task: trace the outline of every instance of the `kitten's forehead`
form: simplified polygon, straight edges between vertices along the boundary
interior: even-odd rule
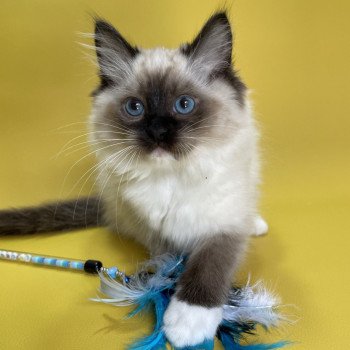
[[[195,77],[191,73],[188,59],[177,49],[156,48],[154,49],[141,50],[140,54],[135,59],[132,66],[133,74],[133,78],[130,82],[130,87],[140,96],[157,100],[161,97],[166,100],[172,100],[182,94],[188,94],[201,95],[203,89]]]
[[[133,69],[136,75],[142,74],[163,73],[167,71],[174,71],[180,73],[184,73],[186,70],[188,62],[185,56],[178,51],[180,50],[176,49],[157,48],[153,49],[144,49],[140,50],[140,54],[136,58],[133,65]]]

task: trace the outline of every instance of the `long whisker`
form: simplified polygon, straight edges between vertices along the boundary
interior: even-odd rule
[[[220,125],[214,124],[210,124],[212,125],[206,125],[197,127],[193,129],[191,129],[191,132],[193,132],[197,130],[204,129],[211,129],[213,127],[221,127],[225,129],[228,129],[237,130],[237,128],[230,126]]]
[[[63,181],[62,188],[60,195],[61,197],[63,189],[67,179],[71,172],[74,167],[83,160],[92,155],[96,153],[96,151],[95,151],[90,152],[82,157],[73,164],[68,171],[68,172],[65,177]],[[108,148],[116,146],[113,144],[101,148],[97,150],[98,151],[100,151]]]
[[[186,131],[196,125],[206,120],[215,118],[216,117],[220,114],[218,111],[217,113],[211,114],[204,118],[202,118],[196,122],[192,124],[186,125],[181,129],[180,128],[180,132],[182,131]]]
[[[128,151],[129,147],[130,148],[134,146],[130,146],[126,148],[119,151],[114,154],[113,154],[108,157],[101,163],[96,164],[95,166],[90,169],[90,171],[93,170],[85,181],[83,185],[81,187],[78,197],[78,199],[80,195],[82,190],[87,182],[92,176],[95,172],[101,169],[101,170],[90,189],[88,196],[88,198],[90,198],[92,190],[95,186],[96,183],[101,175],[106,171],[105,169],[107,168],[108,164],[114,162],[114,160],[121,156]],[[85,174],[79,179],[78,183],[79,183],[81,178],[82,179],[85,175]],[[85,215],[86,219],[87,205],[85,209],[86,210]],[[97,213],[99,213],[99,209],[98,207]]]
[[[115,161],[117,159],[123,156],[124,156],[123,159],[121,159],[117,165],[112,168],[111,173],[110,175],[112,175],[113,173],[122,161],[126,158],[127,154],[129,154],[135,146],[133,145],[132,145],[125,148],[118,152],[117,157],[113,158],[112,162],[111,163]],[[100,172],[100,173],[96,179],[93,185],[94,186],[102,174],[103,174],[104,170]],[[108,164],[103,168],[105,169],[106,168]],[[108,180],[109,178],[110,177],[109,175]]]
[[[116,198],[118,198],[119,194],[120,187],[124,176],[125,175],[125,171],[126,169],[129,165],[131,161],[132,161],[136,154],[136,152],[135,151],[133,155],[129,160],[129,162],[125,165],[122,176],[121,177],[118,185]],[[116,203],[116,216],[117,218],[118,206],[118,200]],[[119,231],[118,223],[117,221],[119,220],[116,220],[116,227],[118,233]]]
[[[210,118],[211,118],[215,117],[212,115],[210,115],[204,118],[202,118],[196,122],[192,124],[185,125],[184,127],[179,130],[179,132],[184,132],[191,128],[199,123],[200,123]]]
[[[192,139],[197,140],[211,140],[222,141],[222,139],[214,137],[204,136],[190,136],[184,135],[186,136],[180,136],[179,139],[180,140]]]
[[[101,163],[99,165],[89,176],[88,180],[87,178],[81,189],[85,186],[86,183],[89,179],[96,171],[100,170],[99,175],[95,178],[94,182],[91,187],[88,196],[89,199],[92,191],[101,175],[105,172],[108,165],[112,163],[121,156],[128,151],[129,147],[133,147],[134,146],[130,146],[126,148],[119,151],[115,154],[113,154],[106,159]],[[86,218],[88,205],[86,205],[85,212],[85,216]],[[99,212],[99,206],[98,204],[97,212]]]
[[[107,133],[121,135],[125,135],[129,136],[136,135],[136,133],[132,132],[118,132],[107,130],[99,130],[95,131],[91,131],[75,137],[68,141],[61,149],[58,154],[61,154],[62,151],[74,141],[78,139],[92,134]]]
[[[132,148],[130,148],[126,153],[123,158],[123,159],[119,161],[119,163],[115,166],[107,177],[103,184],[101,189],[100,192],[98,200],[97,212],[99,212],[100,208],[100,204],[103,194],[105,188],[114,171],[115,171],[124,160],[125,159],[131,154],[132,150]],[[128,146],[131,147],[137,147],[135,146]],[[117,196],[116,198],[118,198]]]
[[[182,128],[181,128],[179,132],[184,132],[192,128],[196,125],[208,119],[212,119],[220,115],[220,112],[216,112],[216,113],[208,115],[207,117],[203,118],[192,124],[186,125]],[[208,127],[215,126],[219,126],[227,128],[231,128],[231,126],[221,125],[208,125]]]
[[[80,178],[76,183],[71,191],[75,188],[80,181],[90,172],[89,176],[87,177],[82,185],[78,194],[73,213],[73,218],[74,218],[78,201],[78,200],[80,197],[82,191],[86,184],[95,172],[105,165],[105,163],[107,167],[109,161],[114,158],[117,157],[119,152],[115,153],[117,154],[113,154],[107,157],[102,163],[98,163],[96,164],[83,174]],[[91,191],[90,192],[88,197],[90,197]]]
[[[117,139],[111,138],[113,139],[101,139],[94,141],[87,141],[76,144],[69,147],[61,151],[60,152],[57,156],[57,157],[68,150],[76,147],[80,145],[85,145],[81,147],[79,147],[79,148],[67,153],[66,152],[66,156],[85,148],[97,145],[101,143],[114,142],[114,145],[118,145],[126,143],[130,141],[135,141],[135,139]],[[121,141],[116,143],[114,141]]]
[[[94,189],[97,182],[101,175],[105,172],[107,167],[108,167],[108,162],[114,162],[121,154],[123,154],[125,150],[121,150],[123,151],[117,152],[117,154],[111,155],[112,159],[109,161],[109,159],[103,161],[97,169],[102,168],[99,173],[97,177],[95,178],[94,182],[91,187],[89,192],[88,197],[89,199],[91,196],[92,190]],[[87,215],[88,203],[88,202],[87,202],[85,210],[85,219]],[[96,211],[99,212],[99,210]]]
[[[71,194],[72,192],[80,182],[88,173],[92,171],[92,172],[88,178],[87,181],[91,176],[98,168],[100,164],[98,163],[96,163],[85,172],[73,186],[73,187],[70,191]],[[114,153],[108,157],[107,157],[105,161],[108,161],[110,157],[112,157],[118,155],[122,150],[115,153]],[[81,190],[85,185],[86,181],[82,187],[81,186]]]
[[[71,126],[76,125],[83,124],[87,126],[91,124],[107,126],[112,128],[125,130],[125,128],[120,126],[120,125],[117,126],[112,124],[99,122],[88,120],[90,121],[77,122],[71,123],[60,127],[56,129],[58,131],[62,129],[67,128]]]

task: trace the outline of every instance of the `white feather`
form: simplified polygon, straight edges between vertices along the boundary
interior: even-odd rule
[[[256,322],[267,327],[276,326],[282,317],[276,310],[280,302],[278,297],[271,293],[266,289],[261,281],[252,286],[247,285],[236,292],[231,292],[229,296],[228,303],[224,305],[223,318],[229,321],[238,322],[244,322],[251,321]]]
[[[112,279],[104,274],[103,272],[99,272],[100,282],[100,287],[99,291],[103,294],[110,297],[108,298],[95,298],[91,300],[95,301],[102,302],[115,305],[116,306],[125,306],[135,304],[137,299],[141,297],[144,293],[143,289],[131,288],[127,284],[121,283],[116,280]]]
[[[125,306],[137,303],[137,300],[141,298],[146,293],[152,290],[158,290],[170,285],[176,281],[173,278],[169,277],[174,269],[184,260],[175,258],[169,254],[164,254],[164,255],[154,258],[144,263],[137,273],[133,275],[128,283],[122,282],[111,278],[102,271],[99,272],[100,282],[100,287],[99,291],[110,298],[94,298],[93,301],[103,302],[117,306]],[[147,273],[151,271],[153,273],[148,275],[144,279],[142,273]]]

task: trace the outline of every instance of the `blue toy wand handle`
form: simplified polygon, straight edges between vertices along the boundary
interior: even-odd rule
[[[115,278],[120,277],[126,282],[128,281],[128,277],[116,267],[105,268],[100,260],[89,259],[85,261],[52,256],[34,254],[32,253],[17,251],[12,251],[0,249],[0,260],[4,260],[45,266],[63,268],[73,270],[83,271],[90,274],[96,274],[101,271],[107,273],[108,276],[115,279]]]

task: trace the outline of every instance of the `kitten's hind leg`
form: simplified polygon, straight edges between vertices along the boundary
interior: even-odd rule
[[[255,231],[251,234],[254,236],[259,236],[264,235],[268,233],[268,225],[264,219],[260,216],[257,216],[254,221]]]
[[[226,299],[231,283],[232,276],[238,265],[245,250],[245,238],[225,234],[221,234],[199,242],[195,249],[190,255],[186,264],[186,268],[177,285],[175,295],[173,296],[164,316],[164,331],[169,341],[176,347],[183,347],[197,345],[207,340],[212,340],[216,334],[217,328],[222,320],[222,307]]]

